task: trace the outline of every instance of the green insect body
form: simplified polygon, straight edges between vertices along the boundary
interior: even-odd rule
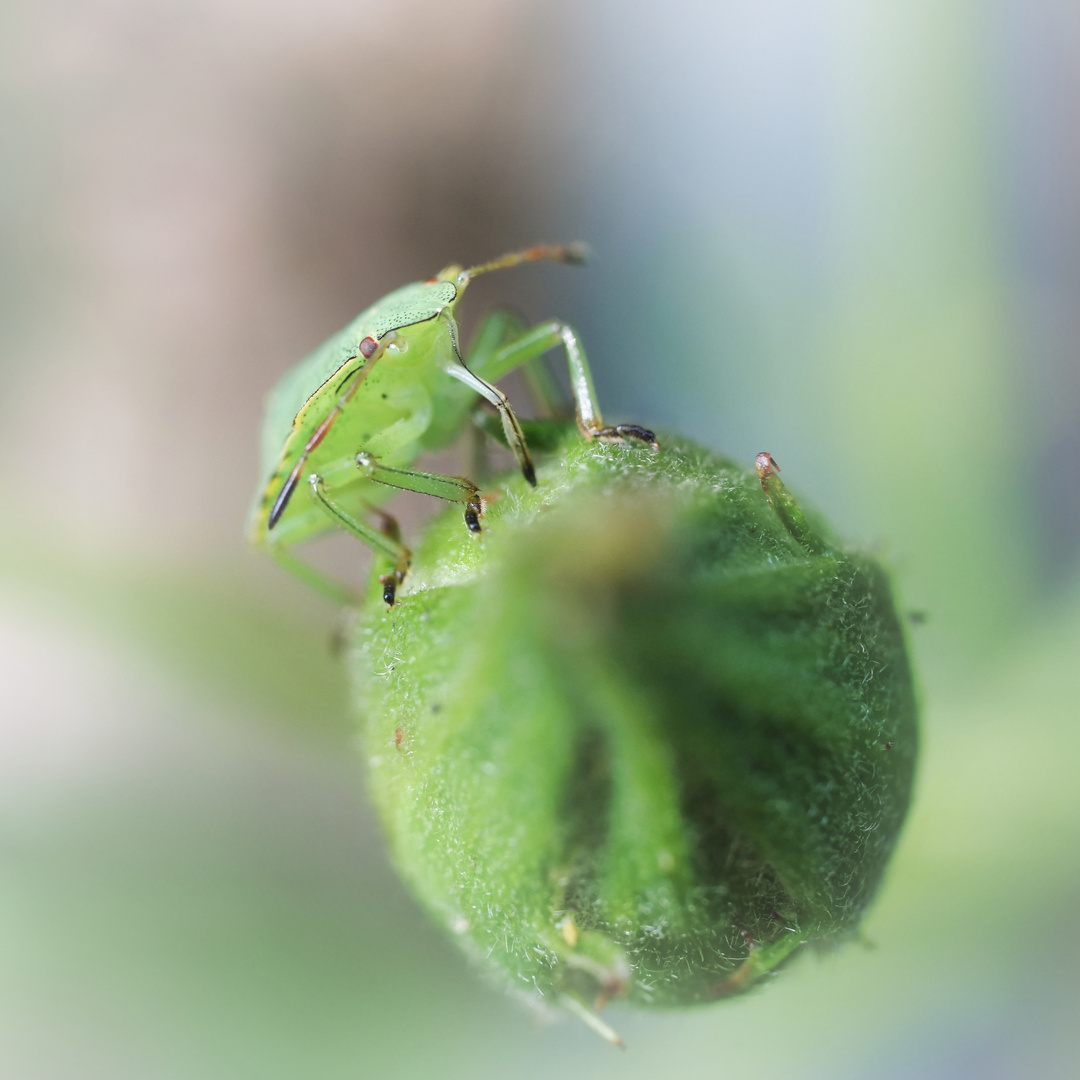
[[[482,325],[467,359],[461,355],[454,311],[470,280],[481,273],[542,259],[579,263],[582,249],[571,246],[537,246],[467,270],[451,265],[434,278],[402,287],[379,300],[287,373],[272,391],[267,404],[261,446],[262,484],[251,512],[250,539],[302,579],[337,601],[351,602],[351,592],[291,553],[294,545],[339,525],[373,548],[388,568],[380,577],[385,601],[391,605],[412,559],[392,518],[378,510],[395,489],[412,490],[462,504],[468,530],[479,533],[483,504],[477,486],[469,479],[424,472],[410,467],[421,453],[448,445],[465,427],[479,395],[498,409],[504,437],[528,483],[535,484],[534,469],[521,427],[506,397],[493,383],[515,367],[533,362],[554,347],[566,352],[579,429],[587,438],[636,439],[655,445],[653,433],[635,426],[607,427],[601,418],[584,352],[573,329],[555,319],[529,328],[508,311],[493,312]]]

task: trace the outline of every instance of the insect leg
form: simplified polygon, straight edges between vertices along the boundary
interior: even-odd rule
[[[293,554],[289,548],[279,543],[268,543],[265,549],[274,560],[298,579],[333,602],[345,606],[359,604],[360,596],[350,587],[325,574],[308,562]]]
[[[267,530],[273,530],[284,513],[304,472],[308,457],[321,443],[356,392],[359,386],[372,369],[370,364],[367,368],[357,368],[347,376],[341,386],[348,384],[348,389],[341,393],[335,404],[308,440],[277,496],[270,510],[267,525]]]
[[[516,367],[532,360],[553,348],[562,347],[566,354],[578,425],[584,437],[622,440],[632,438],[657,448],[654,432],[636,425],[608,426],[604,424],[599,408],[589,366],[581,343],[574,330],[566,324],[552,320],[529,329],[491,354],[482,370],[486,378],[497,379]]]
[[[509,308],[498,308],[488,313],[481,322],[466,357],[470,370],[486,379],[490,379],[487,369],[492,359],[504,346],[522,336],[527,331],[527,324],[521,314]],[[565,413],[564,399],[557,383],[540,355],[525,360],[521,366],[530,396],[542,416],[547,419],[558,417]]]
[[[489,358],[509,341],[519,336],[527,328],[527,324],[520,313],[509,307],[498,307],[486,313],[482,318],[473,337],[466,355],[470,369],[479,372],[483,371]]]
[[[499,411],[507,442],[517,459],[520,468],[527,481],[536,486],[535,471],[518,421],[505,394],[501,390],[475,375],[465,364],[458,347],[456,324],[448,311],[440,315],[447,329],[452,347],[453,360],[445,367],[447,373],[465,384],[492,403]]]
[[[467,527],[473,532],[480,532],[479,518],[483,512],[483,505],[477,486],[466,478],[441,475],[417,470],[393,468],[382,465],[374,455],[361,451],[356,458],[356,465],[367,478],[388,486],[465,504],[464,516]]]
[[[770,505],[790,534],[812,555],[822,554],[827,548],[827,544],[812,527],[778,475],[781,467],[767,451],[757,454],[755,465],[761,485]]]
[[[379,529],[355,517],[328,494],[322,478],[313,473],[308,479],[313,495],[337,521],[341,525],[364,543],[393,563],[393,570],[378,577],[383,587],[383,600],[391,607],[394,602],[397,588],[404,579],[411,561],[411,552],[400,540],[396,523],[392,517],[380,512],[384,528]]]

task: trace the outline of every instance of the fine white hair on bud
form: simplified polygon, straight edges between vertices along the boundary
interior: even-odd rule
[[[371,601],[357,623],[351,662],[369,759],[371,786],[396,862],[418,897],[482,966],[511,986],[558,1001],[610,1033],[594,1012],[616,998],[644,1007],[705,1003],[744,991],[798,952],[852,937],[877,888],[908,807],[917,748],[916,703],[902,630],[885,573],[873,559],[846,549],[786,491],[770,454],[758,455],[757,475],[686,441],[662,437],[658,454],[627,443],[586,442],[573,432],[541,463],[537,488],[510,478],[490,504],[480,537],[466,532],[455,509],[430,525],[392,609]]]

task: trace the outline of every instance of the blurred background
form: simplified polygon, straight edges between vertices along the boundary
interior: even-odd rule
[[[7,1078],[690,1077],[849,1078],[1075,1076],[1080,1063],[1080,724],[1080,8],[1070,0],[623,0],[13,0],[0,10],[0,348],[0,1074]],[[583,332],[607,415],[681,431],[748,464],[765,448],[783,464],[785,480],[892,567],[903,607],[923,615],[911,636],[925,704],[925,749],[915,809],[861,946],[802,961],[759,994],[686,1014],[610,1013],[631,1048],[622,1056],[569,1020],[545,1027],[476,978],[395,881],[364,793],[343,671],[329,649],[338,615],[244,545],[263,394],[291,363],[391,287],[536,240],[587,239],[596,255],[585,271],[544,265],[479,280],[468,296],[466,324],[490,304],[509,300],[535,319],[558,313]],[[319,556],[360,563],[353,544]]]

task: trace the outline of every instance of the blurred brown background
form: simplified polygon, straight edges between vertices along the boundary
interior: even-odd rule
[[[1080,10],[1067,0],[935,1],[672,0],[668,3],[370,0],[15,1],[0,11],[0,295],[0,455],[0,1072],[13,1078],[654,1075],[816,1077],[1074,1076],[1080,799],[1075,781],[1080,633]],[[584,271],[542,265],[476,282],[464,322],[500,301],[538,318],[559,313],[581,329],[609,415],[680,430],[747,463],[767,448],[790,484],[893,566],[904,605],[928,615],[912,636],[926,701],[926,756],[916,814],[867,933],[879,947],[806,962],[753,998],[683,1015],[614,1015],[633,1050],[621,1058],[567,1022],[545,1030],[476,980],[396,884],[364,800],[343,676],[327,645],[337,616],[244,546],[262,396],[284,369],[370,302],[401,283],[542,239],[587,239],[597,256]],[[361,568],[354,545],[331,541],[322,556]]]

